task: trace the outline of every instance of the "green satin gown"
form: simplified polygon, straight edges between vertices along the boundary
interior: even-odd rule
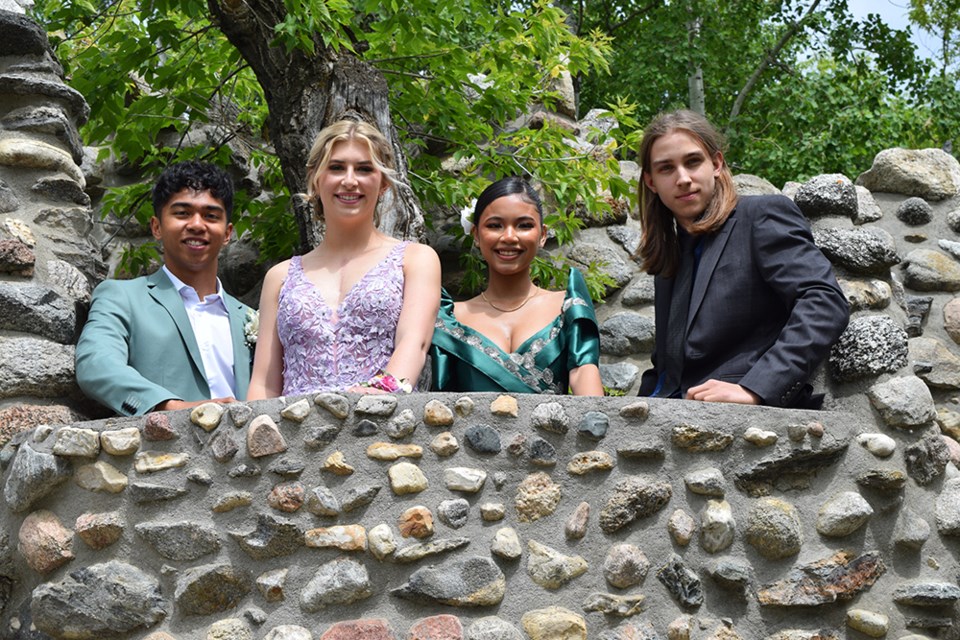
[[[593,306],[582,273],[571,268],[561,313],[552,322],[529,338],[514,353],[506,353],[482,334],[458,322],[454,315],[454,301],[446,291],[442,291],[441,304],[430,350],[432,371],[432,391],[482,392],[486,391],[555,394],[567,394],[569,385],[569,371],[583,365],[599,363],[599,333]]]

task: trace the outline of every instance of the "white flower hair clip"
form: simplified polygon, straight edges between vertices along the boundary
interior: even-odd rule
[[[460,210],[460,223],[465,235],[470,235],[474,227],[472,220],[473,214],[478,200],[474,198],[469,205]]]

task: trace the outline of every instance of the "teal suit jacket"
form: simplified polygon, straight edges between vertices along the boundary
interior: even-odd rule
[[[193,401],[211,398],[199,348],[180,294],[163,271],[159,270],[152,275],[127,281],[106,280],[97,287],[93,295],[90,311],[76,348],[76,373],[79,386],[86,395],[121,415],[142,415],[167,399]],[[228,312],[234,354],[235,396],[242,401],[246,396],[250,375],[251,353],[245,342],[243,328],[249,308],[224,292],[224,299]]]

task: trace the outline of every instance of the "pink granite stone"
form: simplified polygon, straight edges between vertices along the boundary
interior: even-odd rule
[[[408,634],[408,640],[463,640],[463,627],[458,617],[453,615],[444,614],[429,617],[418,620],[411,627]]]
[[[169,417],[166,413],[156,412],[147,414],[142,430],[142,435],[145,440],[150,441],[163,441],[172,440],[177,437],[177,432],[171,425]]]
[[[277,485],[272,489],[267,499],[268,505],[272,508],[283,512],[290,513],[294,512],[300,509],[304,503],[305,499],[305,489],[302,483],[298,482],[285,482]]]
[[[19,542],[18,549],[32,569],[42,574],[48,573],[73,559],[72,544],[73,532],[65,528],[54,513],[44,510],[39,510],[28,515],[21,525],[18,538]]]
[[[78,537],[92,549],[99,550],[114,544],[121,537],[123,530],[123,525],[119,514],[115,512],[109,513],[85,513],[77,518],[75,526]]]
[[[320,640],[398,640],[387,621],[382,619],[362,619],[336,623],[320,636]]]

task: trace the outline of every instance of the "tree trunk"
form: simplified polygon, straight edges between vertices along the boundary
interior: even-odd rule
[[[281,164],[285,182],[294,198],[294,210],[301,236],[301,251],[308,251],[322,239],[323,227],[298,195],[306,192],[306,161],[314,139],[322,128],[344,117],[365,120],[378,128],[393,146],[398,182],[392,195],[385,196],[379,207],[381,231],[397,238],[421,240],[425,231],[423,215],[417,199],[408,185],[406,158],[390,115],[387,83],[379,71],[346,52],[338,53],[325,46],[319,36],[314,36],[315,54],[297,50],[287,53],[283,47],[270,45],[275,36],[273,29],[286,16],[282,0],[207,0],[209,8],[218,26],[250,65],[262,86],[268,105],[270,138]]]
[[[705,96],[702,66],[697,58],[696,61],[691,60],[690,70],[688,78],[688,90],[689,108],[693,111],[703,116],[706,116],[705,105]],[[696,41],[699,37],[701,25],[701,17],[695,16],[687,23],[689,50],[693,52],[697,51]],[[688,7],[691,11],[693,7]]]

